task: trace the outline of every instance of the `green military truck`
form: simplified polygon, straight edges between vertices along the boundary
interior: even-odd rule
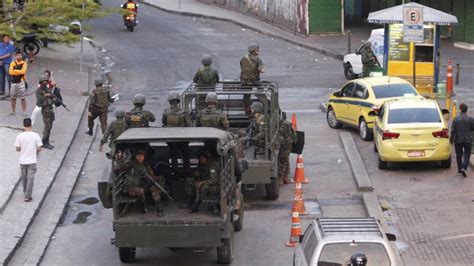
[[[224,112],[228,119],[230,126],[229,131],[232,132],[235,138],[240,139],[248,137],[248,128],[252,121],[251,116],[248,112],[248,108],[254,101],[260,101],[264,106],[264,113],[269,119],[269,124],[265,133],[265,145],[264,149],[258,149],[249,141],[241,141],[240,148],[240,161],[245,161],[244,165],[248,166],[242,177],[242,184],[249,190],[255,189],[256,185],[260,184],[264,184],[266,189],[266,198],[270,200],[274,200],[278,199],[280,186],[278,178],[278,153],[279,131],[281,114],[278,95],[278,83],[267,81],[262,81],[260,86],[256,87],[248,86],[242,86],[239,81],[223,81],[215,86],[209,87],[197,86],[193,83],[183,92],[181,101],[183,109],[192,114],[199,112],[198,108],[198,99],[204,97],[210,92],[216,93],[219,99],[218,109]]]
[[[113,229],[115,233],[115,244],[119,249],[119,255],[122,262],[129,263],[134,261],[137,247],[197,248],[201,249],[212,248],[217,248],[217,261],[221,264],[231,263],[233,258],[233,237],[234,231],[240,231],[243,226],[243,199],[236,175],[235,145],[229,132],[211,128],[133,128],[126,131],[114,141],[115,154],[112,155],[112,169],[109,182],[99,182],[99,196],[105,208],[113,208]],[[129,161],[138,149],[147,149],[147,162],[153,169],[156,176],[163,176],[166,180],[165,188],[171,195],[174,201],[168,200],[163,209],[165,215],[158,217],[152,209],[146,213],[140,212],[140,204],[136,198],[127,197],[124,191],[126,184],[126,178],[120,173],[124,171],[122,165]],[[200,210],[195,213],[190,213],[181,207],[187,200],[184,190],[184,179],[197,169],[198,156],[204,149],[220,166],[218,177],[219,194],[203,196]],[[172,170],[168,144],[177,142],[188,143],[190,158],[190,169],[184,169],[182,158],[178,158],[178,169]],[[148,201],[151,195],[147,195]]]

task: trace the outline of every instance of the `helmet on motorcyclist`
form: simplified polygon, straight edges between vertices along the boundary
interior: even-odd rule
[[[212,56],[209,54],[204,54],[201,59],[201,62],[204,66],[208,66],[212,64]]]
[[[132,103],[136,106],[144,106],[146,103],[146,99],[144,95],[142,94],[136,94],[133,99]]]
[[[208,93],[205,99],[205,103],[209,104],[213,103],[211,104],[218,104],[218,98],[216,94],[214,93]]]

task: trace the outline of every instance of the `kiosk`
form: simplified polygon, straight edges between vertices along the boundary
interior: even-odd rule
[[[371,23],[385,24],[384,41],[384,63],[386,75],[400,77],[405,79],[412,83],[417,89],[420,94],[427,96],[434,96],[437,92],[437,88],[439,80],[440,50],[440,26],[455,24],[458,22],[456,17],[438,10],[415,3],[409,3],[370,13],[367,20]],[[422,10],[423,23],[422,27],[423,37],[419,42],[404,42],[404,11],[405,7],[414,7]]]

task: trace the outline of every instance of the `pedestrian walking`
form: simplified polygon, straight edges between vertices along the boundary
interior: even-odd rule
[[[110,92],[107,88],[103,86],[103,80],[98,78],[95,82],[96,88],[91,92],[88,110],[88,131],[86,131],[86,134],[93,136],[94,121],[98,116],[100,121],[102,132],[103,135],[107,129],[108,109],[109,105],[115,101],[111,96]]]
[[[11,43],[11,39],[8,35],[4,35],[2,39],[2,43],[0,43],[0,95],[4,95],[9,96],[10,92],[10,82],[9,69],[12,59],[15,48],[14,47]],[[8,86],[8,92],[6,92],[6,86]]]
[[[32,192],[34,183],[34,179],[36,171],[37,159],[37,155],[41,150],[43,144],[39,135],[32,131],[32,123],[30,118],[25,118],[23,121],[24,131],[17,136],[15,142],[16,151],[20,152],[20,156],[19,160],[21,172],[21,178],[25,200],[26,203],[32,200]]]
[[[47,87],[54,95],[59,96],[57,95],[61,96],[61,97],[60,99],[62,102],[62,98],[59,88],[57,88],[57,84],[53,75],[53,74],[54,73],[49,70],[45,70],[43,73],[44,75],[48,77]],[[35,105],[35,107],[31,115],[32,125],[34,125],[35,124],[37,115],[41,112],[41,107],[40,107],[37,105]],[[40,86],[38,83],[38,87]]]
[[[49,141],[55,115],[53,107],[54,103],[54,96],[49,89],[47,84],[49,79],[46,75],[42,75],[39,79],[40,87],[36,91],[37,106],[41,107],[41,113],[43,117],[44,128],[43,129],[43,136],[42,140],[44,148],[49,149],[53,149],[54,147]]]
[[[11,83],[11,90],[12,88],[11,97],[11,108],[12,110],[11,115],[15,115],[16,109],[16,99],[20,97],[23,116],[25,117],[27,116],[26,111],[26,100],[25,96],[26,92],[26,81],[27,63],[23,60],[23,56],[21,51],[17,51],[15,55],[15,60],[10,65],[9,72]]]
[[[461,103],[459,107],[462,112],[452,121],[451,127],[450,142],[455,145],[456,160],[457,164],[458,172],[460,174],[464,177],[467,177],[466,172],[468,166],[470,161],[472,140],[471,132],[474,130],[474,119],[467,115],[468,108],[466,104]]]

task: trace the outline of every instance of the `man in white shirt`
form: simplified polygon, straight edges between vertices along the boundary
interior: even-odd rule
[[[17,136],[15,143],[17,153],[20,152],[20,156],[19,160],[21,171],[21,177],[25,199],[25,202],[28,202],[32,200],[32,191],[34,182],[34,178],[36,171],[37,155],[41,150],[43,144],[39,135],[32,131],[32,122],[30,118],[23,119],[24,131]]]

